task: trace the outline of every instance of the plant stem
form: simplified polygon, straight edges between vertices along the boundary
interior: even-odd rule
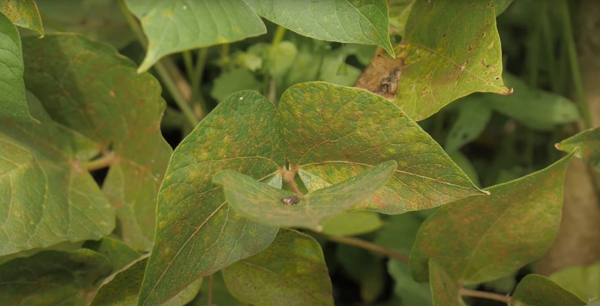
[[[191,101],[199,106],[202,114],[208,114],[208,108],[204,99],[201,93],[201,85],[202,83],[204,70],[206,63],[208,55],[208,48],[203,48],[198,50],[197,60],[190,78],[192,88]]]
[[[282,40],[284,36],[286,29],[285,27],[279,26],[278,27],[272,41],[272,45],[276,45],[279,44]]]
[[[116,160],[116,156],[114,152],[110,151],[111,152],[104,153],[103,156],[95,160],[90,161],[86,163],[85,164],[86,169],[90,172],[108,167]]]
[[[209,277],[209,287],[207,301],[207,306],[212,306],[213,294],[213,288],[214,278],[214,274],[211,274]]]
[[[191,52],[190,50],[186,50],[182,52],[182,54],[183,58],[185,67],[186,67],[186,73],[189,80],[193,79],[192,78],[193,73],[194,69],[192,57]]]
[[[155,66],[157,72],[178,106],[187,119],[190,125],[194,127],[198,124],[199,120],[194,115],[188,104],[183,97],[177,86],[168,72],[162,60],[156,63]],[[139,24],[132,14],[129,11],[123,0],[119,0],[118,4],[130,27],[143,48],[147,50],[148,43]]]
[[[409,263],[409,258],[402,254],[387,248],[382,247],[367,241],[356,238],[350,237],[337,236],[333,236],[317,233],[315,235],[331,241],[341,243],[358,247],[375,252],[382,254],[388,257],[393,258],[405,263]]]
[[[591,119],[584,89],[576,49],[570,17],[567,0],[560,0],[560,9],[562,16],[563,26],[566,43],[572,76],[577,96],[578,104],[583,117],[585,128],[587,129],[591,128]]]
[[[496,293],[480,291],[462,288],[459,290],[459,294],[462,296],[474,297],[481,298],[498,301],[504,303],[509,304],[511,300],[509,296]]]

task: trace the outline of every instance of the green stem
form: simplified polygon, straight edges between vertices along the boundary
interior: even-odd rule
[[[203,75],[208,55],[208,48],[203,48],[198,51],[197,60],[192,74],[190,78],[192,89],[191,99],[194,103],[198,103],[203,114],[208,114],[208,108],[204,99],[201,93],[201,86],[203,79]]]
[[[276,45],[279,44],[282,40],[286,31],[286,28],[281,26],[278,26],[278,27],[272,41],[272,45]]]
[[[583,85],[575,43],[573,33],[567,0],[560,0],[560,9],[562,16],[563,26],[566,43],[572,76],[577,96],[578,104],[581,112],[583,116],[585,128],[587,129],[591,128],[591,118]]]
[[[382,254],[388,257],[393,258],[405,263],[409,263],[409,258],[402,254],[387,248],[382,247],[367,241],[356,238],[350,237],[336,236],[332,236],[318,233],[314,233],[314,235],[331,241],[345,244],[354,246],[375,252]]]
[[[462,288],[459,290],[459,294],[462,296],[474,297],[481,298],[498,301],[503,303],[508,304],[510,303],[511,299],[509,296],[503,295],[497,293],[480,291]]]
[[[552,34],[552,29],[548,17],[549,9],[546,1],[542,1],[541,28],[544,40],[544,50],[546,54],[546,65],[549,71],[549,75],[552,88],[552,91],[560,94],[559,89],[560,88],[558,74],[556,66],[557,66],[557,62],[556,58],[554,54],[554,40]]]
[[[209,277],[209,287],[207,301],[207,306],[212,306],[213,304],[213,294],[214,278],[214,274],[211,274]]]
[[[106,153],[101,157],[95,160],[90,161],[84,164],[87,170],[91,172],[97,170],[109,167],[116,159],[116,156],[114,152],[111,151]]]
[[[162,60],[156,63],[154,67],[176,103],[188,121],[190,125],[195,126],[197,125],[199,121],[194,115],[188,104],[183,97],[165,66]],[[131,29],[134,33],[137,39],[144,48],[147,49],[148,43],[146,38],[139,24],[132,14],[129,11],[123,0],[118,1],[119,6]]]
[[[190,50],[186,50],[182,52],[184,63],[186,69],[186,73],[189,80],[192,80],[193,73],[194,69],[192,57],[191,52]]]

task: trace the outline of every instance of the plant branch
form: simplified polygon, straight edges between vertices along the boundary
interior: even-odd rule
[[[207,306],[211,306],[214,304],[212,303],[213,297],[213,292],[214,278],[214,274],[211,274],[209,277],[209,287],[207,301]]]
[[[388,257],[393,258],[400,261],[405,263],[409,263],[409,258],[402,254],[393,250],[379,246],[370,242],[356,238],[350,237],[336,236],[332,236],[319,233],[315,233],[314,235],[318,236],[331,241],[345,244],[354,246],[375,252],[382,254]]]
[[[571,72],[577,96],[578,104],[583,117],[584,124],[586,129],[591,128],[591,119],[583,84],[579,64],[573,33],[567,0],[559,0],[562,17],[563,26]]]
[[[86,168],[89,172],[109,167],[116,159],[116,154],[112,151],[106,153],[104,153],[103,156],[97,159],[87,162],[84,164]]]
[[[202,83],[204,70],[206,63],[208,55],[208,48],[203,48],[198,50],[197,60],[190,78],[190,80],[192,87],[191,101],[199,106],[202,114],[208,114],[208,109],[206,103],[201,93],[201,85]]]
[[[458,291],[461,296],[464,296],[480,298],[502,302],[508,304],[509,304],[511,300],[510,296],[500,294],[496,293],[480,291],[462,288]]]
[[[163,60],[159,60],[154,66],[161,79],[165,85],[178,106],[190,124],[194,127],[198,124],[199,120],[194,115],[187,102],[178,88],[175,82],[165,66]],[[118,1],[119,6],[129,25],[129,26],[144,49],[147,50],[148,42],[138,22],[129,11],[123,0]]]

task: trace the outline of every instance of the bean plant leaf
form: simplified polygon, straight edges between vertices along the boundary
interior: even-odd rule
[[[534,274],[526,275],[517,286],[511,300],[511,305],[536,306],[581,306],[589,304],[575,295],[556,284],[549,279],[543,276]]]
[[[9,119],[0,119],[0,202],[4,204],[0,208],[0,217],[3,221],[0,225],[0,256],[36,248],[42,248],[66,241],[72,242],[89,239],[98,239],[110,233],[114,227],[114,211],[94,180],[84,167],[83,162],[97,153],[93,142],[79,134],[68,129],[52,120],[34,95],[28,92],[27,99],[31,112],[41,123],[27,122],[14,122]]]
[[[261,87],[261,84],[252,73],[244,69],[236,68],[221,74],[215,79],[213,88],[210,95],[219,102],[224,100],[231,95],[236,92],[244,90],[249,90],[260,91]]]
[[[266,33],[266,27],[260,19],[243,0],[205,1],[191,1],[187,0],[175,2],[134,0],[125,0],[127,5],[133,14],[139,18],[145,33],[149,41],[147,55],[137,71],[143,72],[147,70],[162,57],[169,54],[185,50],[232,42]]]
[[[395,56],[388,34],[389,28],[387,3],[383,0],[366,0],[362,1],[346,0],[321,1],[307,0],[299,1],[289,0],[285,1],[269,0],[246,0],[249,6],[259,15],[273,22],[305,36],[320,40],[377,45],[385,49],[390,55]]]
[[[351,88],[316,82],[293,86],[284,92],[280,101],[276,121],[281,130],[283,146],[286,150],[286,156],[292,168],[297,167],[309,174],[303,181],[309,191],[322,188],[323,184],[335,184],[361,173],[375,165],[388,160],[396,160],[398,167],[391,180],[382,189],[354,208],[376,211],[388,214],[398,214],[410,211],[431,208],[471,195],[483,195],[482,191],[476,189],[468,178],[451,160],[435,141],[430,138],[416,123],[409,118],[394,104],[378,96],[359,89]]]
[[[81,34],[91,40],[109,43],[119,49],[124,47],[131,43],[135,38],[119,6],[118,1],[94,0],[35,0],[41,14],[45,23],[45,33],[51,33],[68,32]]]
[[[51,251],[44,251],[29,257],[15,259],[0,266],[0,294],[4,305],[87,305],[89,294],[96,290],[96,283],[111,272],[111,266],[108,260],[94,251],[86,249],[81,249],[73,252]]]
[[[115,238],[109,237],[105,237],[98,241],[86,241],[83,245],[84,248],[90,249],[102,255],[110,261],[113,271],[121,269],[141,256],[137,251]]]
[[[389,14],[390,32],[399,35],[403,37],[405,34],[405,30],[406,24],[412,8],[416,0],[394,0],[388,1],[389,9]]]
[[[352,209],[365,209],[388,213],[399,213],[438,206],[464,197],[482,194],[429,136],[414,122],[403,114],[393,103],[363,90],[316,82],[294,85],[283,94],[277,109],[265,98],[254,92],[238,92],[219,104],[178,147],[173,154],[159,196],[157,212],[157,229],[155,243],[141,292],[140,305],[156,305],[174,295],[198,278],[209,275],[237,261],[256,254],[269,245],[277,233],[277,227],[265,226],[240,216],[227,204],[222,188],[211,183],[214,175],[223,170],[231,170],[261,181],[276,178],[284,171],[292,175],[302,170],[313,180],[303,182],[311,192],[327,184],[332,185],[349,179],[385,161],[394,160],[399,166],[394,173],[394,177],[379,191]],[[189,260],[187,254],[193,254],[197,260]]]
[[[246,303],[256,305],[333,305],[332,287],[322,250],[318,242],[309,236],[293,230],[281,229],[274,241],[270,246],[258,254],[233,264],[223,270],[223,276],[228,289],[234,297]]]
[[[149,74],[136,75],[134,63],[118,54],[114,48],[106,44],[93,42],[78,35],[64,34],[60,35],[48,35],[42,40],[32,37],[24,38],[23,43],[26,72],[25,79],[27,87],[39,97],[43,97],[42,103],[54,120],[81,133],[96,142],[98,148],[112,156],[111,168],[103,184],[103,191],[114,206],[121,221],[123,241],[137,250],[150,250],[154,234],[156,197],[172,150],[160,134],[160,120],[166,106],[160,95],[161,90],[158,81]]]
[[[600,171],[600,150],[600,127],[589,129],[581,132],[569,138],[562,141],[556,145],[557,149],[566,152],[574,150],[578,147],[580,149],[574,154],[589,163],[599,171]]]
[[[145,255],[128,264],[105,279],[98,290],[90,305],[95,306],[111,305],[118,306],[136,305],[138,301],[138,297],[149,255]],[[175,306],[184,305],[190,302],[197,294],[202,284],[202,279],[198,279],[185,289],[161,305],[168,306]]]
[[[391,258],[388,262],[388,272],[395,281],[394,290],[395,295],[401,298],[402,302],[406,305],[433,306],[433,303],[431,289],[429,283],[417,283],[412,277],[409,266],[405,263]]]
[[[378,213],[366,211],[354,211],[337,215],[323,223],[323,228],[322,233],[337,236],[350,236],[368,233],[381,228],[382,223]]]
[[[23,79],[24,67],[20,36],[16,28],[10,20],[0,12],[0,48],[1,52],[0,61],[0,91],[2,94],[0,97],[0,119],[6,118],[6,119],[22,121],[36,121],[30,115],[26,99],[25,86]]]
[[[211,276],[212,278],[212,287],[208,280],[203,282],[200,292],[191,305],[194,306],[204,306],[209,304],[208,301],[210,295],[213,305],[240,306],[246,306],[247,304],[240,301],[231,295],[225,283],[221,272],[217,272]]]
[[[406,34],[403,43],[404,53],[404,67],[400,77],[395,101],[410,117],[418,121],[427,118],[454,100],[474,92],[491,92],[501,94],[508,94],[512,92],[502,83],[502,62],[500,41],[496,26],[495,13],[492,0],[470,0],[448,1],[433,0],[435,1],[417,1],[413,6],[406,25]]]
[[[395,170],[397,165],[395,161],[388,161],[374,167],[352,178],[337,184],[311,192],[305,196],[297,197],[294,193],[284,190],[271,187],[267,184],[258,182],[250,177],[233,171],[226,170],[215,175],[213,182],[224,187],[225,196],[229,204],[241,215],[266,225],[281,227],[302,227],[318,231],[322,230],[322,222],[347,210],[368,197],[374,192],[386,184]],[[286,203],[286,199],[293,200],[297,203]]]
[[[450,152],[460,149],[464,145],[476,139],[484,130],[492,115],[492,110],[483,100],[479,99],[475,96],[469,96],[464,98],[459,102],[458,109],[458,117],[451,128],[446,139],[445,146],[445,151]]]
[[[439,264],[433,259],[429,261],[429,277],[432,296],[432,301],[434,306],[464,306],[466,305],[460,296],[459,293],[460,286],[444,269],[442,265]]]
[[[410,263],[414,278],[418,281],[426,281],[428,277],[428,260],[433,259],[455,280],[467,285],[493,280],[509,274],[543,255],[550,246],[557,234],[561,216],[564,179],[566,169],[572,153],[545,169],[516,180],[489,188],[491,195],[487,197],[473,197],[460,200],[440,208],[421,225],[410,259]]]
[[[16,25],[21,27],[30,29],[38,32],[40,36],[44,37],[44,29],[43,29],[41,17],[36,4],[34,0],[5,0],[3,4],[0,5],[0,13],[2,13]]]
[[[513,1],[514,0],[494,0],[493,2],[496,15],[497,16],[498,16],[506,10]]]
[[[600,296],[600,262],[595,263],[590,265],[569,267],[555,272],[549,276],[549,279],[558,285],[570,291],[582,299],[591,301]]]

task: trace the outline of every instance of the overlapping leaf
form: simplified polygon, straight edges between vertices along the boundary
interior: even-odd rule
[[[354,209],[366,208],[387,213],[398,213],[438,206],[463,197],[481,194],[435,142],[391,102],[362,90],[322,83],[307,83],[293,86],[285,92],[280,101],[278,111],[268,100],[254,92],[240,92],[223,101],[179,146],[173,155],[159,197],[156,240],[141,294],[141,305],[155,305],[175,294],[196,279],[213,273],[234,262],[257,253],[266,247],[275,236],[278,228],[260,225],[236,214],[227,204],[221,188],[212,184],[212,177],[222,170],[232,170],[249,176],[258,181],[272,177],[284,169],[292,173],[303,170],[307,176],[302,179],[307,188],[311,191],[344,181],[388,160],[394,160],[400,165],[387,185]],[[187,254],[193,254],[197,260],[190,260]],[[285,169],[286,158],[290,165]]]
[[[110,237],[105,237],[98,241],[86,241],[83,245],[84,248],[90,249],[102,255],[110,261],[112,266],[113,272],[117,270],[121,269],[136,259],[141,256],[138,252],[117,239]]]
[[[20,36],[16,28],[6,16],[0,13],[0,91],[2,94],[0,97],[0,119],[6,118],[11,120],[28,121],[36,121],[30,115],[26,99],[25,86],[23,79],[24,68]]]
[[[62,35],[49,35],[42,40],[32,37],[24,38],[23,43],[26,72],[25,79],[27,87],[39,97],[43,97],[42,103],[52,118],[63,125],[79,132],[96,142],[99,149],[113,155],[114,159],[103,185],[103,191],[117,211],[122,227],[122,237],[127,244],[141,250],[150,250],[154,234],[156,196],[172,149],[160,135],[160,120],[166,104],[160,96],[160,85],[150,74],[137,75],[133,63],[121,56],[109,45],[90,41],[78,35]]]
[[[562,207],[564,176],[571,154],[547,168],[517,180],[489,188],[491,195],[487,197],[474,197],[461,200],[442,207],[421,225],[410,259],[411,269],[416,280],[425,281],[428,277],[428,261],[433,258],[455,281],[460,281],[465,284],[473,284],[496,279],[509,274],[543,255],[550,246],[557,233],[560,222]]]
[[[0,295],[4,305],[87,305],[89,294],[96,290],[96,282],[111,272],[111,264],[107,259],[95,252],[87,249],[81,249],[73,252],[51,251],[46,251],[38,253],[30,257],[15,259],[0,266]]]
[[[233,296],[244,302],[255,305],[333,305],[332,287],[324,257],[319,243],[311,237],[293,230],[281,229],[272,244],[262,252],[256,255],[235,263],[223,270],[223,276],[227,287]]]
[[[446,272],[442,266],[433,259],[429,261],[429,277],[432,296],[432,301],[434,306],[464,306],[466,305],[458,293],[460,288],[459,283]]]
[[[569,267],[555,272],[549,276],[549,279],[556,283],[558,285],[570,291],[579,297],[584,300],[592,300],[600,296],[600,262],[593,263],[595,264],[584,266],[579,266]]]
[[[413,6],[406,25],[406,35],[403,44],[405,49],[404,68],[401,75],[395,101],[410,117],[418,121],[431,116],[444,106],[457,99],[474,92],[490,92],[509,95],[510,90],[503,85],[502,76],[501,46],[496,26],[495,13],[492,0],[470,0],[448,1],[433,0],[435,1],[417,1]]]
[[[574,150],[578,147],[580,149],[574,154],[594,166],[600,172],[600,127],[596,128],[590,129],[581,132],[563,141],[556,145],[559,150],[567,152]]]
[[[395,161],[388,161],[374,167],[352,178],[337,184],[311,192],[304,196],[298,197],[292,192],[272,187],[267,184],[259,182],[245,175],[231,171],[223,171],[214,176],[213,182],[224,187],[225,196],[229,204],[240,214],[263,224],[280,227],[303,227],[318,231],[322,231],[324,221],[349,209],[368,197],[374,192],[386,184],[395,170],[397,165]],[[299,202],[288,204],[284,203],[286,197]]]
[[[90,305],[95,306],[112,305],[116,306],[121,305],[123,306],[136,305],[138,301],[138,297],[149,255],[145,255],[118,270],[104,280],[93,299]],[[168,306],[175,306],[184,305],[190,302],[197,294],[202,284],[202,279],[198,279],[185,289],[161,305]]]
[[[378,229],[382,226],[382,222],[378,214],[374,212],[364,211],[355,211],[353,212],[349,212],[338,215],[324,222],[323,226],[322,233],[337,236],[352,236],[372,232]]]
[[[15,122],[8,119],[0,119],[0,204],[0,220],[0,256],[26,250],[45,247],[66,241],[78,241],[88,239],[98,239],[111,232],[114,226],[114,210],[103,195],[95,181],[89,174],[82,163],[97,153],[93,142],[55,122],[50,118],[34,95],[28,92],[29,108],[40,123]]]
[[[139,18],[149,41],[148,52],[138,71],[146,71],[164,55],[190,49],[231,42],[266,33],[266,27],[260,19],[243,0],[207,1],[193,1],[187,0],[175,2],[136,0],[126,0],[127,5],[133,14]]]
[[[540,275],[531,274],[523,278],[516,288],[511,300],[511,305],[526,306],[582,306],[588,304],[572,293],[564,289],[547,278]]]
[[[7,16],[15,25],[37,31],[42,36],[44,35],[44,31],[40,14],[37,8],[35,1],[31,0],[5,0],[3,4],[0,5],[0,12]]]

